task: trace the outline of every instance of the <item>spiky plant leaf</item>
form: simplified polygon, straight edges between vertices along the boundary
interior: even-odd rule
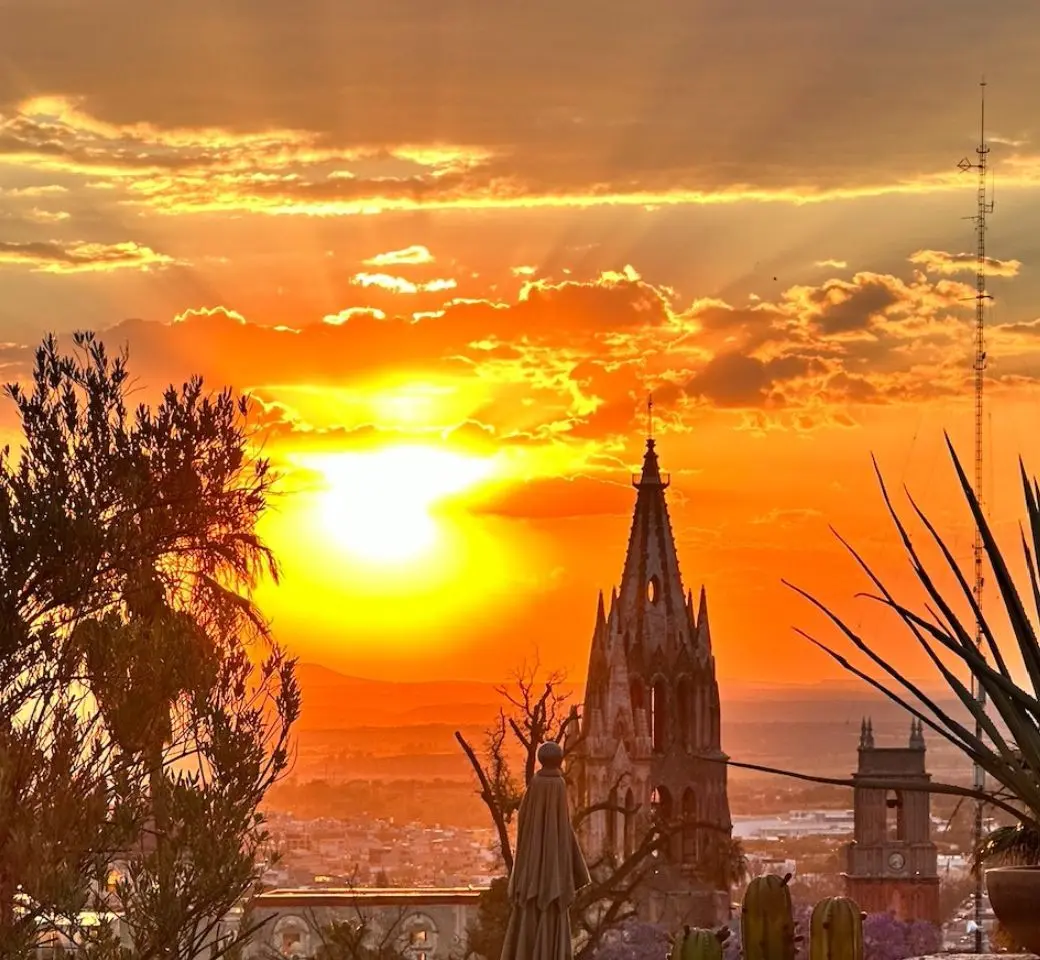
[[[842,654],[802,631],[798,631],[848,671],[894,701],[981,766],[999,787],[996,791],[967,791],[1017,816],[1019,824],[1014,833],[1001,833],[977,852],[979,857],[997,856],[1006,846],[1040,859],[1040,647],[1036,629],[950,439],[946,436],[947,446],[996,586],[999,608],[986,617],[947,543],[912,497],[909,502],[955,578],[959,594],[967,603],[969,616],[961,616],[954,608],[954,598],[945,595],[922,559],[894,505],[876,462],[875,467],[884,500],[912,569],[928,599],[923,614],[898,601],[855,548],[839,538],[878,591],[868,597],[896,614],[974,723],[970,727],[946,711],[918,685],[904,677],[898,664],[891,664],[830,608],[803,590],[794,588],[829,618],[851,644],[885,675],[881,679],[850,663]],[[1029,480],[1020,462],[1027,520],[1021,536],[1036,613],[1040,617],[1040,582],[1035,558],[1040,557],[1040,485]],[[1018,685],[994,629],[997,612],[1006,621],[1028,678],[1028,688]],[[951,656],[964,667],[992,706],[992,716],[950,665]],[[958,788],[948,784],[931,784],[932,791],[947,792]]]

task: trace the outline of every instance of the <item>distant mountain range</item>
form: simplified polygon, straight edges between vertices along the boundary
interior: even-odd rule
[[[467,779],[471,774],[453,735],[457,729],[475,746],[483,742],[482,732],[494,721],[503,701],[494,684],[472,681],[391,682],[348,676],[316,664],[304,663],[297,669],[305,704],[297,728],[299,752],[298,772],[305,778],[335,773],[342,777],[393,779],[421,776]],[[723,747],[734,760],[807,772],[845,775],[855,768],[861,718],[871,716],[878,746],[905,745],[909,732],[909,716],[899,706],[861,685],[829,683],[799,686],[775,686],[758,683],[722,683]],[[968,769],[963,757],[933,732],[926,731],[932,775],[960,778]],[[963,708],[943,697],[941,706],[963,718]],[[579,702],[581,686],[573,683],[566,690]],[[733,776],[749,775],[733,768]]]
[[[420,726],[431,724],[465,725],[490,723],[503,703],[496,684],[474,681],[385,681],[349,676],[317,664],[300,663],[297,672],[305,702],[299,730],[346,730],[358,728]],[[880,723],[895,722],[906,715],[902,709],[859,682],[826,682],[802,685],[770,685],[765,683],[720,681],[724,724],[826,721],[834,725],[855,721],[868,714]],[[560,688],[578,702],[583,694],[583,683],[569,683]],[[946,708],[957,709],[948,696],[941,699]]]

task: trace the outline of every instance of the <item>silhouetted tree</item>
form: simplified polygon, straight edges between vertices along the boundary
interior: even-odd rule
[[[61,353],[51,337],[36,351],[31,388],[7,385],[21,422],[23,446],[16,459],[6,449],[0,459],[0,955],[24,956],[44,920],[71,931],[93,888],[102,900],[115,893],[130,925],[137,959],[195,957],[193,945],[213,938],[227,910],[258,881],[265,836],[257,807],[266,789],[288,763],[288,736],[300,705],[293,664],[273,642],[248,593],[264,571],[276,577],[274,559],[254,531],[273,482],[268,462],[250,457],[244,423],[248,405],[227,392],[207,397],[199,379],[166,391],[158,408],[129,410],[126,353],[113,360],[93,335],[80,334],[70,355]],[[107,867],[116,854],[126,867],[123,878],[108,890]]]
[[[466,930],[466,955],[483,957],[487,960],[493,960],[501,956],[510,912],[510,903],[508,897],[508,877],[497,877],[492,880],[490,887],[482,893],[478,902],[477,915]]]
[[[382,909],[377,920],[358,902],[353,902],[351,909],[351,917],[345,920],[339,919],[322,925],[312,910],[308,919],[309,925],[316,933],[318,944],[313,954],[315,960],[409,960],[408,931],[406,927],[408,912],[406,907],[398,907],[392,913]],[[347,885],[353,889],[356,885],[356,877]]]

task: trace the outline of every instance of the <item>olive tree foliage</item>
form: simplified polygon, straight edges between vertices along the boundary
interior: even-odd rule
[[[0,453],[0,956],[25,957],[42,929],[58,931],[100,954],[122,953],[109,932],[94,936],[76,926],[81,910],[114,907],[125,917],[135,959],[188,957],[223,935],[221,920],[259,881],[266,838],[257,808],[267,788],[290,763],[290,730],[300,707],[293,662],[273,641],[250,593],[261,576],[277,577],[276,561],[255,530],[275,480],[268,461],[251,456],[246,403],[226,391],[209,396],[198,378],[166,390],[156,407],[130,406],[131,383],[125,353],[113,358],[95,337],[80,333],[68,354],[50,337],[36,350],[30,383],[4,388],[20,420],[21,449]],[[224,938],[215,956],[249,933],[248,929]],[[112,862],[123,865],[117,880],[108,882]]]

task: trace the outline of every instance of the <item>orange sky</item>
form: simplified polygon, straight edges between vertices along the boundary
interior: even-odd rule
[[[543,662],[582,675],[599,591],[619,578],[645,430],[645,393],[654,390],[659,447],[686,586],[707,585],[720,678],[795,683],[839,674],[791,630],[819,622],[779,581],[787,577],[835,601],[914,673],[923,666],[906,641],[851,600],[864,583],[827,529],[831,523],[905,584],[869,462],[873,451],[895,485],[907,481],[965,555],[971,537],[942,445],[943,428],[969,453],[971,315],[973,182],[955,167],[977,142],[977,76],[986,71],[998,205],[989,235],[995,302],[990,318],[991,513],[1012,546],[1019,509],[1015,457],[1040,468],[1035,426],[1039,361],[1040,152],[1035,132],[1040,10],[1025,0],[1003,3],[980,38],[974,4],[707,2],[533,1],[519,7],[468,0],[210,4],[19,0],[5,5],[0,53],[0,364],[7,379],[24,375],[31,347],[45,331],[88,327],[131,349],[131,365],[145,393],[194,373],[254,394],[267,450],[285,476],[264,531],[284,563],[284,584],[260,595],[279,636],[304,658],[365,676],[500,678],[537,647]]]

